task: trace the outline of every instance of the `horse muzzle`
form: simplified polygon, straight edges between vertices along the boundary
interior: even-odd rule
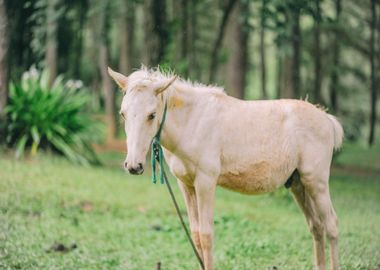
[[[124,166],[126,167],[130,174],[137,175],[141,175],[144,171],[144,169],[142,163],[138,163],[137,166],[129,167],[127,163],[125,162]]]

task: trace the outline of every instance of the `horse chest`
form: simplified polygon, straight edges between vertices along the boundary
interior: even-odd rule
[[[174,156],[171,156],[169,164],[170,169],[172,174],[178,179],[184,183],[188,186],[193,186],[194,182],[195,174],[191,171],[195,171],[188,168],[190,166],[185,166],[185,164],[179,159]]]

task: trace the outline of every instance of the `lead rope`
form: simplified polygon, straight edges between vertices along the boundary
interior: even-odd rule
[[[192,239],[188,229],[186,225],[180,212],[180,210],[174,194],[169,181],[168,180],[164,167],[164,160],[162,147],[160,143],[160,137],[164,123],[166,118],[167,108],[167,103],[165,103],[164,111],[162,119],[157,133],[153,139],[151,145],[152,150],[151,151],[152,176],[152,181],[155,185],[157,182],[156,171],[157,163],[158,161],[160,172],[160,183],[162,184],[166,183],[167,188],[174,205],[181,224],[184,230],[189,241],[202,269],[204,270],[204,265],[202,259],[199,254]]]

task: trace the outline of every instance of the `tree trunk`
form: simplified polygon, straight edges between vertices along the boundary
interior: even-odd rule
[[[331,76],[330,95],[330,102],[333,112],[337,113],[338,111],[338,91],[340,87],[339,81],[339,77],[338,72],[339,72],[340,52],[340,44],[339,40],[338,31],[335,31],[334,36],[333,45],[332,43],[333,57],[333,64]],[[341,0],[335,0],[335,6],[336,14],[335,23],[335,27],[340,27],[341,2]]]
[[[181,21],[181,51],[180,55],[182,61],[186,60],[186,66],[184,70],[184,74],[185,78],[188,77],[188,69],[189,71],[188,64],[188,41],[189,43],[188,36],[188,8],[188,1],[186,0],[181,0]]]
[[[100,44],[99,61],[99,67],[101,72],[101,76],[103,93],[105,101],[106,116],[107,126],[107,142],[112,142],[116,136],[116,130],[117,132],[116,123],[116,117],[115,98],[115,94],[112,81],[111,81],[110,77],[107,72],[107,68],[109,64],[108,57],[108,47],[104,44]]]
[[[57,75],[57,17],[57,13],[56,9],[59,2],[59,0],[51,0],[47,2],[47,9],[46,13],[47,23],[46,42],[45,65],[49,72],[49,78],[48,83],[49,87],[52,85]]]
[[[75,40],[73,47],[75,51],[73,53],[74,58],[72,61],[72,66],[73,74],[74,78],[81,78],[82,67],[83,51],[83,44],[85,28],[85,24],[89,8],[88,5],[89,4],[85,1],[79,1],[79,5],[77,13],[77,17],[79,22],[79,26],[75,34],[76,37]]]
[[[0,0],[0,123],[3,119],[5,117],[4,108],[7,104],[8,94],[8,68],[7,55],[8,49],[8,27],[7,14],[4,0]]]
[[[166,12],[166,0],[145,0],[144,5],[144,43],[145,47],[144,54],[144,64],[151,66],[155,66],[159,64],[163,59],[166,53],[166,49],[168,44],[169,38],[169,34],[167,29]]]
[[[266,58],[265,37],[266,20],[267,12],[267,0],[262,0],[261,19],[260,40],[260,63],[261,69],[260,67],[261,73],[261,90],[262,94],[261,95],[262,99],[266,99],[268,98],[267,91],[267,83],[266,62]]]
[[[196,28],[197,30],[197,11],[196,7],[197,3],[197,0],[191,0],[190,5],[190,17],[188,27],[188,38],[189,42],[188,46],[188,63],[189,65],[188,72],[190,76],[192,75],[196,77],[196,78],[200,78],[200,69],[198,66],[197,56],[196,51],[196,46],[195,46],[197,38],[198,38]]]
[[[92,0],[89,8],[94,10],[94,12],[89,12],[88,25],[87,27],[90,29],[92,38],[91,42],[94,44],[89,49],[89,55],[90,59],[95,59],[97,62],[97,64],[91,66],[91,73],[95,75],[92,76],[90,89],[91,91],[91,106],[94,111],[99,111],[102,105],[101,90],[101,85],[99,65],[99,58],[100,46],[99,42],[101,34],[100,24],[98,20],[100,11],[97,8],[98,3],[96,0]]]
[[[377,66],[375,61],[375,70],[380,70],[380,20],[377,16],[377,52],[376,49],[375,49],[377,57]],[[380,14],[380,3],[378,0],[377,4],[377,8],[376,15]],[[380,82],[380,72],[375,73],[377,74],[376,80],[377,84]],[[377,88],[377,94],[379,94],[379,88]]]
[[[283,98],[295,98],[292,76],[294,71],[292,69],[293,65],[292,61],[292,57],[289,55],[284,55],[286,56],[282,59],[282,63],[281,72],[282,70],[281,77],[281,90],[280,97]]]
[[[375,36],[377,23],[376,4],[376,0],[371,0],[371,11],[370,32],[371,30],[370,39],[370,51],[369,58],[370,62],[371,78],[371,101],[370,108],[371,106],[370,119],[370,127],[369,138],[368,142],[371,147],[375,141],[375,131],[377,116],[376,112],[377,100],[377,85],[376,62],[375,64],[376,58],[376,48],[375,43],[376,41]]]
[[[282,58],[279,52],[280,48],[277,47],[277,52],[276,71],[276,97],[277,99],[281,98],[282,92],[282,77],[283,73],[282,68],[283,67]]]
[[[180,72],[181,75],[186,78],[189,76],[189,64],[191,59],[189,58],[190,48],[191,46],[189,37],[190,33],[191,24],[189,11],[192,3],[188,0],[172,0],[173,20],[174,24],[178,24],[178,28],[176,28],[175,45],[175,60],[173,64],[177,66],[177,72]]]
[[[145,0],[144,3],[143,9],[144,18],[143,16],[144,22],[143,21],[144,31],[144,43],[143,64],[149,66],[153,64],[155,57],[153,54],[155,52],[156,48],[157,38],[153,33],[154,26],[154,22],[151,10],[152,8],[152,2],[155,0]]]
[[[120,27],[119,25],[120,33],[119,37],[120,39],[120,54],[119,69],[121,73],[127,75],[131,72],[133,67],[134,47],[135,31],[134,33],[135,23],[135,5],[134,0],[124,0],[124,11],[121,19],[120,20]]]
[[[314,83],[314,94],[315,100],[313,100],[317,103],[322,103],[321,88],[322,75],[321,74],[321,56],[322,58],[321,52],[320,31],[321,13],[320,4],[320,0],[316,0],[315,5],[316,3],[316,11],[314,23],[314,70],[315,74]]]
[[[222,19],[220,23],[219,29],[211,54],[209,70],[209,82],[211,83],[215,80],[215,76],[217,72],[218,64],[218,54],[222,43],[229,17],[237,0],[229,0],[224,10]]]
[[[109,31],[108,19],[110,18],[109,9],[109,2],[103,3],[103,7],[100,11],[98,18],[99,27],[100,31],[99,38],[100,45],[99,50],[99,69],[101,77],[101,82],[105,104],[106,115],[107,133],[107,142],[112,142],[116,136],[117,129],[116,120],[115,93],[112,80],[108,74],[107,69],[109,65],[109,50],[107,45],[108,43],[108,29]]]
[[[292,21],[293,19],[292,26],[292,48],[293,52],[292,59],[292,85],[293,91],[292,98],[298,98],[301,96],[300,89],[300,50],[301,42],[300,19],[300,10],[301,9],[297,8],[292,11],[293,16]]]
[[[227,89],[231,94],[231,95],[244,100],[245,92],[246,80],[246,76],[248,64],[248,38],[249,28],[248,30],[249,4],[242,1],[238,1],[237,5],[231,14],[231,21],[229,29],[229,37],[230,52],[231,52],[227,68],[228,71],[226,75],[227,79]]]
[[[292,49],[291,54],[286,52],[284,56],[281,57],[281,74],[278,74],[281,78],[279,93],[281,98],[288,98],[292,99],[301,97],[300,86],[300,64],[301,42],[300,19],[300,13],[301,11],[299,7],[292,7],[287,10],[285,14],[286,16],[286,20],[290,25],[290,45]]]

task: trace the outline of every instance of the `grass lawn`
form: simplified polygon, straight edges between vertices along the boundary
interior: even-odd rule
[[[130,176],[114,166],[103,168],[86,168],[73,165],[62,159],[45,156],[26,161],[18,162],[9,157],[0,156],[0,269],[119,269],[154,270],[158,261],[162,261],[162,269],[198,269],[196,260],[180,226],[165,187],[159,184],[150,184],[149,172],[140,177]],[[312,241],[302,214],[293,201],[288,191],[283,188],[274,193],[260,196],[247,196],[220,189],[217,193],[215,225],[216,233],[215,253],[216,269],[222,270],[269,269],[312,269]],[[380,151],[367,156],[362,153],[356,166],[365,166],[357,175],[354,170],[340,169],[333,173],[331,184],[332,197],[340,222],[340,245],[342,269],[380,269],[380,176],[378,172]],[[337,158],[339,164],[352,164],[359,149],[351,146],[348,153],[344,152]],[[113,154],[106,156],[107,160],[122,162],[122,155]],[[183,202],[175,183],[173,185],[184,210]],[[56,250],[65,248],[57,243],[63,244],[68,250],[61,252]]]

